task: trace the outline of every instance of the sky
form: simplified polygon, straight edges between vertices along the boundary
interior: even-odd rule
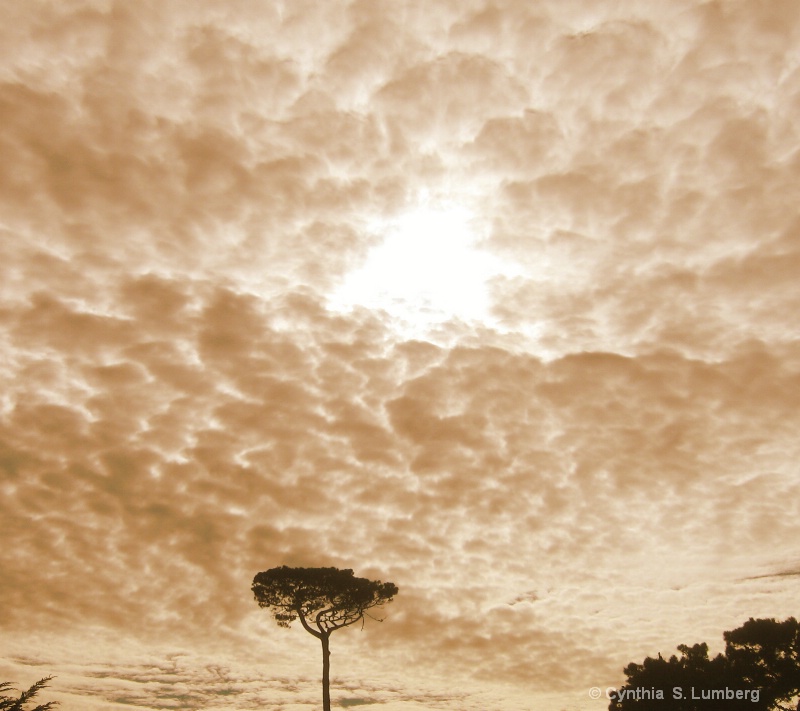
[[[254,574],[278,566],[334,566],[398,585],[400,593],[377,620],[336,632],[331,641],[333,707],[458,711],[595,711],[609,705],[588,692],[624,684],[623,666],[700,641],[720,652],[723,634],[752,617],[796,617],[800,575],[800,8],[794,0],[350,0],[12,1],[0,4],[0,675],[20,687],[55,674],[42,700],[60,700],[63,711],[177,709],[303,711],[320,708],[319,643],[297,625],[283,630],[252,598]]]

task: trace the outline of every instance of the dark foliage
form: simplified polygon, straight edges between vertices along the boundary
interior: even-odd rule
[[[43,678],[30,687],[27,691],[22,691],[18,697],[10,696],[6,696],[5,692],[14,690],[10,682],[0,683],[0,711],[47,711],[59,703],[53,701],[38,705],[32,708],[26,708],[27,703],[36,696],[41,689],[45,688],[53,676]]]
[[[800,701],[790,707],[787,702],[800,695],[800,624],[794,617],[778,623],[773,619],[751,619],[735,630],[723,633],[726,644],[726,657],[734,674],[750,687],[762,689],[762,695],[768,709],[800,709]]]
[[[398,592],[397,585],[355,577],[351,569],[323,568],[292,568],[284,566],[256,574],[252,589],[259,606],[272,608],[274,617],[280,626],[287,627],[299,617],[304,627],[313,634],[328,634],[335,630],[362,620],[367,610],[391,601]],[[309,628],[310,623],[316,624],[317,632]]]
[[[258,573],[253,580],[252,590],[260,608],[270,608],[279,626],[288,627],[298,618],[305,630],[321,641],[323,665],[322,673],[323,711],[330,711],[331,707],[329,686],[330,672],[330,659],[329,638],[333,631],[363,620],[369,609],[390,602],[399,591],[395,584],[355,577],[351,569],[323,568],[292,568],[284,566]]]
[[[793,617],[781,622],[771,619],[751,619],[741,627],[723,634],[726,644],[725,653],[709,659],[707,644],[679,645],[680,657],[673,655],[667,660],[660,655],[655,659],[647,657],[641,665],[633,663],[624,668],[628,682],[616,692],[609,705],[609,711],[638,711],[657,708],[666,711],[736,711],[747,709],[751,711],[800,710],[797,698],[800,693],[800,625]]]

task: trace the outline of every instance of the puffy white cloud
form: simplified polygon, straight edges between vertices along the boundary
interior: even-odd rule
[[[797,217],[798,10],[793,2],[676,3],[667,8],[635,2],[447,3],[218,3],[41,3],[35,12],[15,3],[0,9],[0,274],[0,455],[3,669],[21,684],[43,667],[60,678],[53,691],[66,708],[230,708],[308,706],[317,702],[318,649],[310,636],[278,629],[250,598],[252,575],[275,565],[338,565],[400,586],[384,625],[337,634],[334,660],[335,698],[423,708],[560,707],[592,687],[619,684],[623,665],[687,641],[715,643],[749,616],[787,617],[796,598],[798,477]],[[480,213],[479,247],[511,267],[488,280],[492,321],[470,324],[453,319],[408,336],[388,310],[332,311],[329,298],[385,237],[375,228],[419,211],[421,194]]]

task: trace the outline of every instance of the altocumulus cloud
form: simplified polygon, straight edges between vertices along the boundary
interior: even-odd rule
[[[225,3],[16,3],[0,9],[0,260],[2,608],[8,678],[58,673],[65,708],[241,708],[315,705],[317,665],[310,637],[277,629],[248,596],[253,573],[275,565],[339,565],[401,586],[385,625],[338,638],[334,673],[341,700],[436,708],[558,707],[593,685],[617,684],[623,664],[683,642],[710,641],[748,616],[787,616],[796,597],[798,462],[797,218],[800,73],[796,60],[800,15],[794,2],[672,2],[668,8],[634,3],[495,2]],[[443,323],[437,333],[401,337],[385,311],[329,309],[328,297],[381,240],[374,220],[404,214],[421,190],[442,193],[471,194],[489,228],[479,247],[520,267],[490,280],[492,324]]]

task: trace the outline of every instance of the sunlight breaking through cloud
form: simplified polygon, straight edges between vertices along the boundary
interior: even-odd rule
[[[343,636],[336,653],[334,701],[371,699],[387,708],[592,710],[587,688],[618,685],[624,665],[680,643],[715,642],[748,618],[796,615],[798,551],[799,223],[800,6],[793,0],[677,0],[669,3],[499,0],[274,2],[52,2],[0,4],[0,564],[0,678],[27,685],[52,672],[63,711],[92,708],[311,709],[318,703],[318,649],[272,625],[248,591],[255,572],[279,565],[344,567],[400,586],[385,623]]]

